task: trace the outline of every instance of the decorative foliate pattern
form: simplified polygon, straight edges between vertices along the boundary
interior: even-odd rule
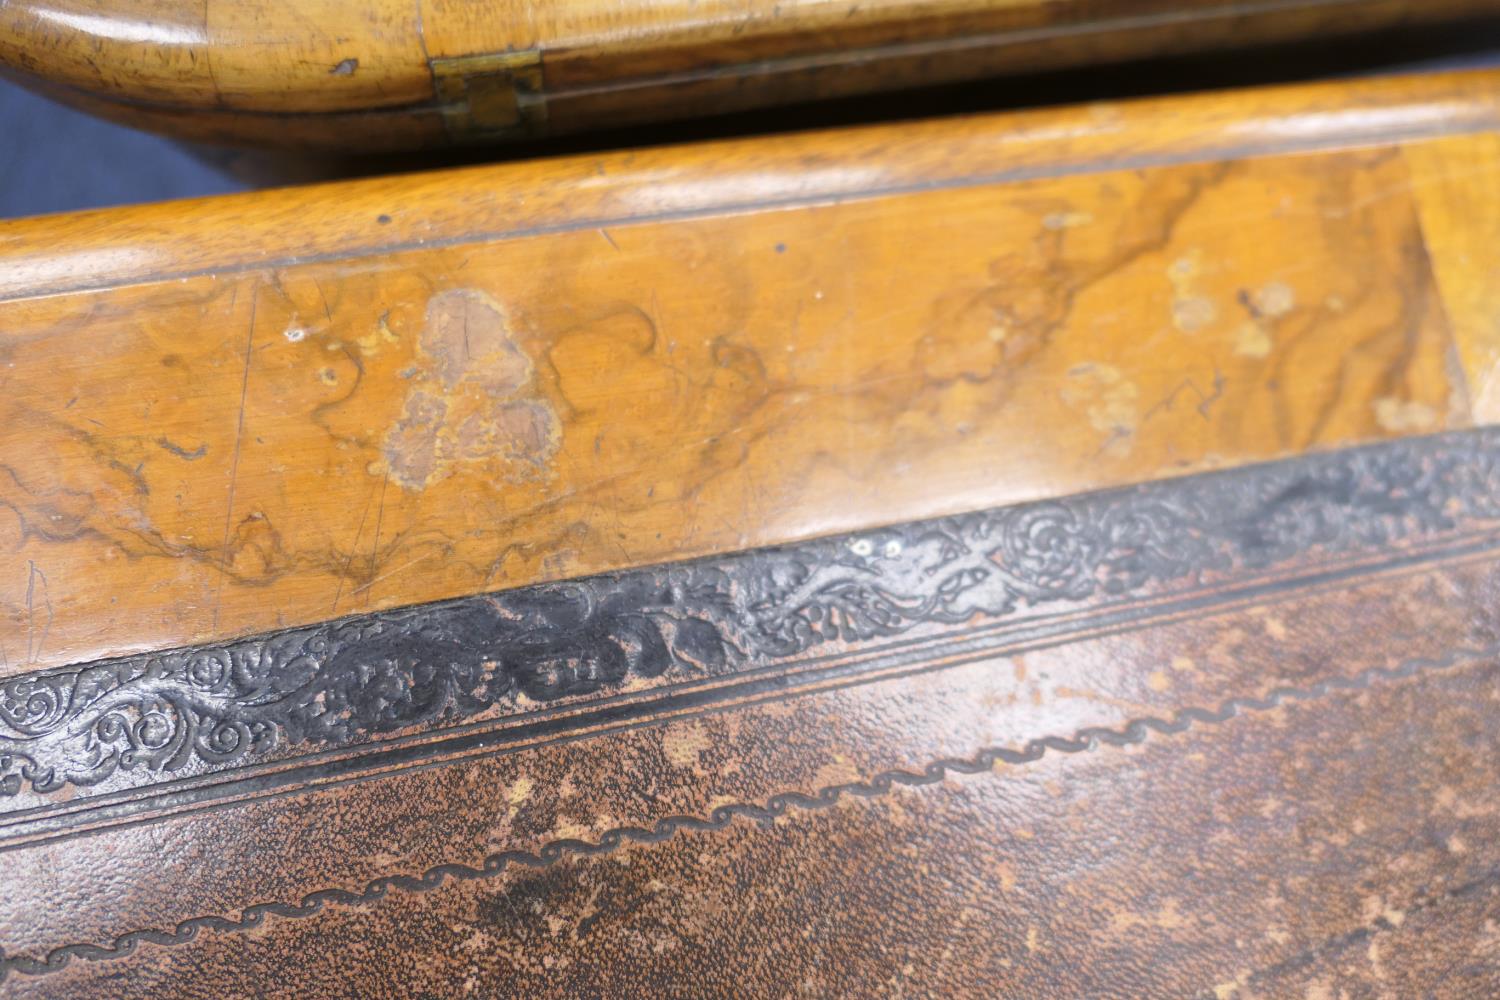
[[[925,626],[954,626],[1037,614],[1307,559],[1435,538],[1500,522],[1500,432],[1478,431],[1353,450],[1053,501],[962,515],[697,562],[644,569],[357,617],[199,648],[133,656],[15,677],[0,684],[0,793],[14,795],[28,783],[40,793],[99,782],[119,769],[164,772],[231,766],[285,745],[342,746],[421,726],[437,726],[620,689],[633,682],[721,675],[830,647],[891,637]]]

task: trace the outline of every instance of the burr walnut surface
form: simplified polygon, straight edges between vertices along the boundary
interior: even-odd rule
[[[0,371],[0,542],[11,553],[0,580],[0,674],[305,624],[350,613],[749,547],[1485,422],[1493,351],[1484,253],[1495,226],[1484,208],[1495,149],[1490,127],[1496,75],[1486,72],[1172,101],[819,134],[783,144],[748,141],[565,160],[0,224]],[[1228,155],[1239,107],[1250,108],[1251,146]],[[1182,139],[1174,110],[1213,129]],[[511,204],[523,207],[515,228],[491,233]]]

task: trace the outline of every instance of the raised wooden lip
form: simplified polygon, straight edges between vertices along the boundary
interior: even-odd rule
[[[0,221],[0,301],[91,290],[125,284],[507,239],[732,211],[780,207],[1059,175],[1326,149],[1500,130],[1500,67],[1190,94],[967,116],[961,129],[949,118],[786,134],[774,142],[745,138],[531,160]],[[198,233],[243,229],[243,240],[199,244]],[[456,205],[452,193],[459,188],[492,192],[484,201]],[[192,268],[178,265],[191,243]]]

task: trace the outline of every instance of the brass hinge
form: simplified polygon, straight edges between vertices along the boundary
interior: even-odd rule
[[[474,142],[531,135],[540,132],[547,119],[540,50],[430,59],[436,93],[449,137],[457,142]]]

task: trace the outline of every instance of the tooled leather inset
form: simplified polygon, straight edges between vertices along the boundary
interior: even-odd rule
[[[845,796],[883,797],[899,786],[916,787],[941,782],[951,774],[974,775],[992,771],[997,764],[1022,765],[1035,763],[1050,753],[1083,754],[1107,747],[1128,747],[1142,743],[1153,734],[1168,736],[1184,733],[1195,726],[1224,724],[1244,714],[1267,712],[1293,701],[1312,702],[1340,692],[1357,694],[1373,686],[1490,663],[1500,654],[1500,642],[1452,651],[1439,658],[1413,658],[1393,667],[1374,666],[1347,677],[1331,677],[1302,688],[1279,686],[1260,696],[1230,698],[1215,707],[1186,707],[1166,717],[1139,717],[1117,728],[1090,727],[1071,734],[1038,736],[1017,745],[984,748],[971,757],[934,759],[919,771],[888,769],[865,779],[823,786],[811,792],[782,792],[760,802],[740,802],[717,806],[704,816],[667,815],[648,827],[626,826],[606,830],[595,842],[574,837],[549,840],[534,851],[502,850],[486,855],[477,867],[449,861],[417,874],[387,875],[370,881],[356,891],[337,887],[310,892],[296,901],[260,902],[242,909],[237,916],[203,915],[179,922],[169,930],[142,927],[117,935],[108,944],[74,943],[51,949],[42,958],[0,952],[0,982],[12,971],[31,977],[59,971],[75,957],[95,962],[128,956],[142,943],[169,946],[190,943],[201,931],[238,932],[254,930],[270,917],[303,918],[317,914],[326,906],[354,906],[375,904],[394,891],[421,893],[438,889],[450,880],[491,879],[517,866],[543,868],[571,856],[606,856],[629,843],[658,844],[686,831],[709,832],[722,830],[738,819],[768,823],[794,809],[813,810],[831,807]]]
[[[1267,571],[1295,561],[1358,558],[1392,542],[1437,541],[1500,523],[1500,431],[1479,431],[1395,443],[1053,501],[974,513],[766,550],[372,614],[212,646],[133,656],[15,677],[0,685],[0,792],[14,796],[28,784],[38,793],[100,782],[119,770],[155,773],[229,768],[282,747],[349,745],[423,727],[437,729],[479,716],[514,713],[648,684],[728,675],[826,649],[874,642],[918,630],[1035,617]]]

